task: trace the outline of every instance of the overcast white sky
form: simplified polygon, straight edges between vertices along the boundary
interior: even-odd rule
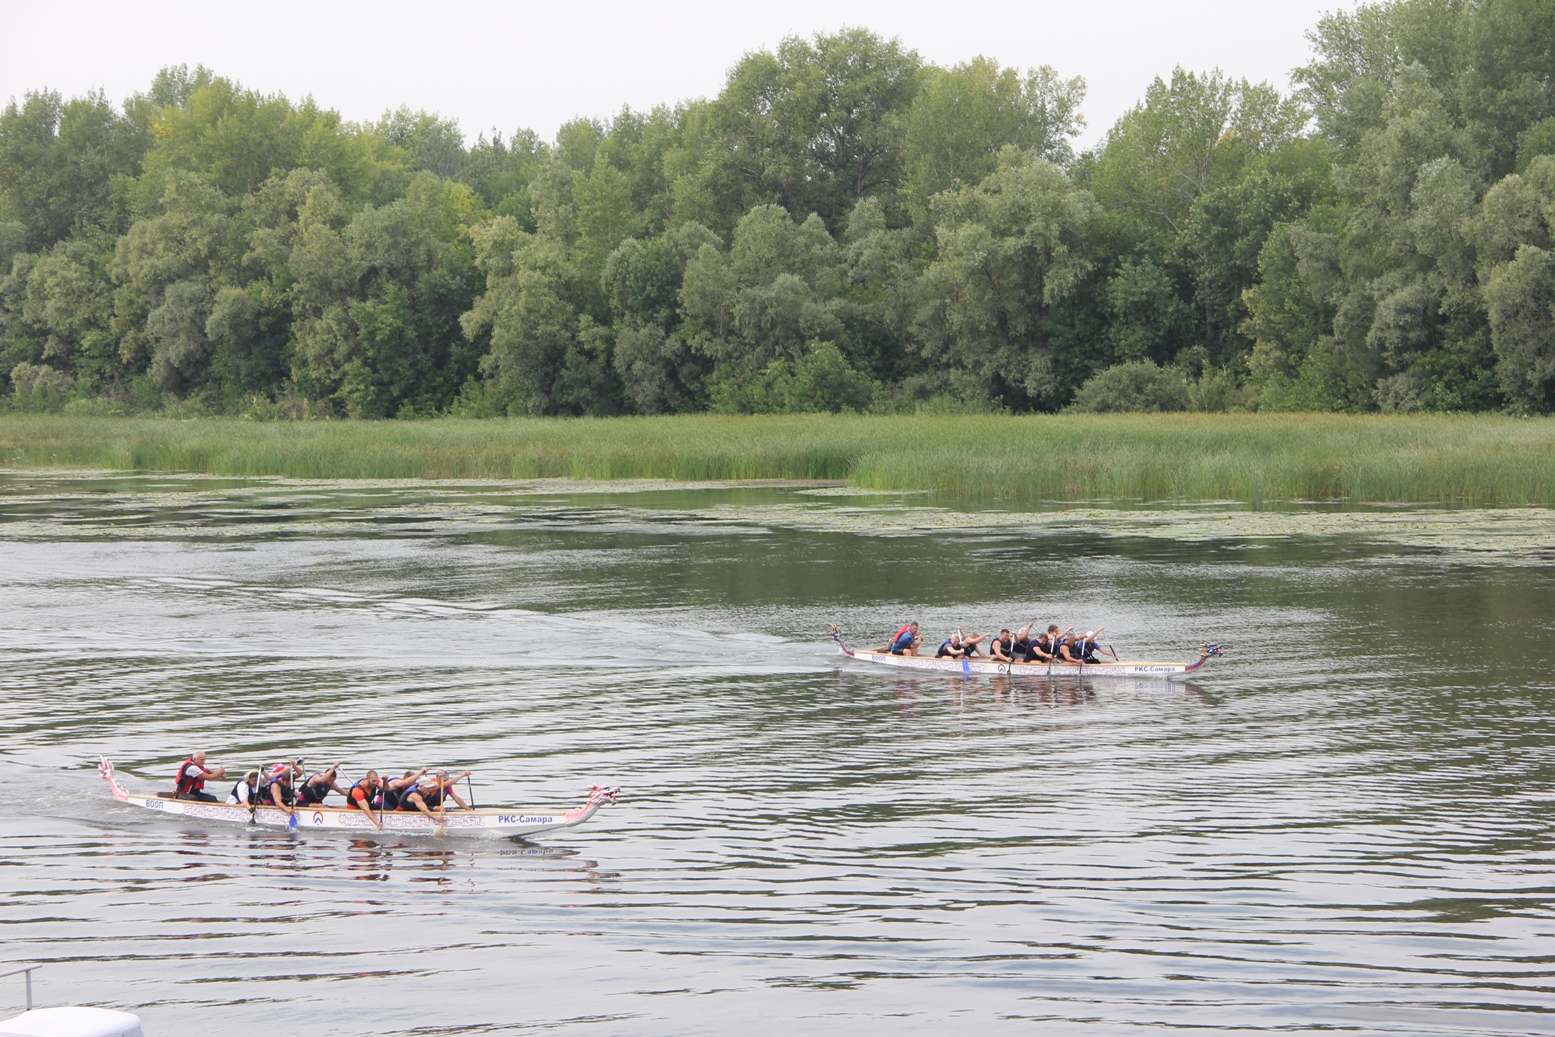
[[[947,65],[982,54],[1021,68],[1050,63],[1065,75],[1083,75],[1089,86],[1087,144],[1139,99],[1149,81],[1179,65],[1196,70],[1214,68],[1287,87],[1289,70],[1308,58],[1305,34],[1325,11],[1354,7],[1350,0],[1049,0],[925,3],[906,0],[780,0],[776,3],[620,2],[601,0],[587,4],[513,2],[411,3],[400,0],[272,0],[250,4],[148,0],[0,0],[0,101],[45,86],[69,95],[100,87],[117,101],[142,88],[164,64],[204,64],[255,89],[314,99],[353,120],[370,119],[402,103],[457,118],[469,138],[484,129],[532,128],[549,139],[561,123],[577,115],[609,117],[624,104],[637,108],[717,93],[726,71],[744,52],[774,45],[784,36],[860,25],[899,39],[931,61]]]

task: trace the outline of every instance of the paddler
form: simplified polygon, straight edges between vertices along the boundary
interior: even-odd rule
[[[1011,653],[1012,657],[1018,661],[1027,662],[1032,661],[1032,643],[1029,635],[1033,624],[1029,623],[1015,632]]]
[[[969,638],[965,636],[962,628],[958,627],[953,635],[941,644],[936,652],[936,658],[945,658],[962,659],[974,657],[977,653],[976,644],[987,634],[979,634]]]
[[[1088,664],[1099,664],[1103,661],[1095,657],[1098,652],[1111,657],[1115,663],[1119,659],[1114,652],[1107,648],[1100,646],[1096,639],[1104,628],[1098,628],[1093,631],[1087,631],[1084,636],[1076,640],[1070,648],[1071,653],[1076,661]]]
[[[450,779],[447,770],[439,770],[430,781],[423,781],[402,796],[399,809],[407,810],[407,804],[414,807],[441,824],[441,815],[447,811],[446,800],[451,797],[461,808],[470,809],[451,787],[473,773],[469,770]],[[437,815],[432,814],[432,810],[437,810]]]
[[[385,781],[382,787],[382,810],[395,810],[400,808],[402,801],[409,791],[414,790],[420,777],[427,773],[428,768],[424,767],[417,771],[406,770],[402,777]]]
[[[260,771],[256,769],[247,772],[235,783],[226,801],[227,805],[236,805],[252,807],[257,804],[259,795],[259,785]]]
[[[1063,636],[1058,630],[1056,624],[1050,624],[1046,631],[1038,635],[1032,642],[1031,661],[1042,663],[1050,663],[1058,659],[1058,645],[1062,642]]]
[[[213,803],[218,801],[216,796],[203,791],[206,779],[220,779],[226,776],[225,768],[206,769],[205,764],[207,757],[203,751],[196,751],[179,765],[176,775],[175,786],[175,798]]]
[[[290,816],[296,816],[296,797],[293,780],[294,765],[283,762],[274,766],[265,780],[261,783],[259,800],[261,804],[267,807],[272,805],[283,810]]]
[[[382,828],[382,824],[375,814],[381,803],[382,782],[376,770],[369,770],[364,777],[352,785],[346,793],[347,807],[356,809],[365,813],[375,826]]]
[[[1014,643],[1011,633],[1008,629],[1001,629],[997,637],[990,641],[989,648],[990,657],[996,662],[1010,663],[1014,661],[1012,652]]]
[[[339,786],[336,779],[341,763],[337,762],[321,773],[316,773],[307,778],[298,788],[298,805],[305,807],[322,804],[329,793],[333,791],[345,796],[347,792]],[[301,765],[300,759],[296,762]]]

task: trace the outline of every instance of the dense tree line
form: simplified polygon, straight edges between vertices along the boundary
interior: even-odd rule
[[[1085,84],[1046,67],[1021,73],[983,57],[945,69],[865,30],[843,30],[744,56],[715,98],[566,124],[549,144],[529,132],[466,141],[455,123],[406,108],[358,125],[314,104],[255,92],[203,69],[167,68],[127,103],[35,92],[0,111],[0,394],[11,409],[384,417],[872,409],[1555,410],[1555,7],[1547,0],[1397,0],[1323,18],[1293,96],[1212,71],[1160,78],[1093,150],[1076,154]]]

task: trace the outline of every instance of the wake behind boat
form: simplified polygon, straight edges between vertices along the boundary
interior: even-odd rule
[[[422,813],[386,810],[369,815],[358,809],[317,805],[296,808],[297,828],[374,833],[381,831],[404,834],[465,835],[494,832],[515,836],[527,836],[577,826],[590,819],[603,805],[616,803],[620,789],[594,785],[584,805],[572,810],[552,810],[521,808],[449,810],[439,823]],[[115,799],[124,804],[169,815],[236,824],[288,828],[291,815],[281,807],[233,805],[176,798],[173,793],[131,794],[117,781],[113,763],[101,757],[99,772],[109,786]],[[381,829],[372,822],[379,820]]]
[[[986,658],[946,658],[893,653],[879,650],[855,650],[847,645],[839,628],[832,626],[831,635],[846,656],[868,662],[914,670],[962,674],[1007,675],[1041,677],[1049,676],[1124,677],[1164,677],[1197,672],[1211,658],[1223,655],[1224,645],[1212,643],[1200,644],[1198,660],[1191,662],[1163,662],[1122,660],[1085,663],[998,661]]]

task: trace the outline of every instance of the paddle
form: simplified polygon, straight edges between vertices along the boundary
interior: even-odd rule
[[[473,791],[473,784],[470,773],[465,775],[470,798],[470,807],[472,811],[476,808],[476,803]]]
[[[296,782],[295,774],[292,771],[292,764],[288,761],[286,765],[290,782],[293,787],[293,803],[291,812],[288,819],[287,828],[289,832],[295,832],[298,827],[297,814],[296,814],[298,798],[295,786]]]
[[[250,817],[249,824],[257,824],[257,813],[259,796],[258,783],[263,774],[263,763],[254,772],[253,782],[249,783],[245,775],[245,783],[249,784],[248,795],[250,810]]]

